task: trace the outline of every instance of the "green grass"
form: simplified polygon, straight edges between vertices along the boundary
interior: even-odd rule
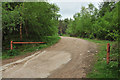
[[[27,53],[28,53],[40,50],[44,48],[46,48],[56,43],[60,40],[60,37],[56,36],[49,36],[45,38],[44,39],[43,41],[47,43],[43,44],[25,44],[21,45],[15,44],[14,47],[19,47],[16,49],[11,50],[13,51],[9,50],[6,50],[2,52],[2,59],[7,59],[12,58],[16,56],[25,55]]]
[[[97,43],[98,43],[99,48],[99,52],[96,56],[97,61],[96,61],[92,70],[90,73],[88,73],[87,77],[90,78],[118,78],[118,69],[119,71],[118,66],[118,61],[110,61],[110,62],[107,66],[106,60],[106,56],[107,50],[106,52],[107,48],[107,43],[110,43],[111,47],[111,52],[114,52],[113,48],[112,50],[112,45],[113,45],[117,42],[113,42],[104,40],[96,40],[84,38],[81,39],[83,39]],[[110,58],[112,58],[114,54],[117,54],[116,57],[117,60],[117,55],[119,54],[115,53],[110,53]]]

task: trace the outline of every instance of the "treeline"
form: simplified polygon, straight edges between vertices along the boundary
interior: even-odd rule
[[[120,19],[120,17],[118,13],[119,11],[120,13],[120,7],[119,9],[120,2],[103,2],[99,4],[99,9],[98,9],[91,3],[89,4],[87,8],[83,6],[81,9],[81,11],[77,13],[73,16],[74,19],[73,20],[71,19],[66,22],[68,22],[67,24],[67,28],[66,30],[64,29],[67,35],[79,37],[95,39],[95,38],[103,40],[118,40],[119,32],[120,32],[119,29],[120,24],[118,20]],[[65,21],[64,20],[62,24],[64,25]],[[62,28],[64,27],[63,25]]]
[[[11,40],[16,41],[42,41],[48,38],[45,36],[52,36],[57,35],[58,31],[58,26],[57,28],[58,23],[58,19],[60,15],[58,13],[59,9],[55,4],[51,4],[47,2],[6,2],[2,3],[2,24],[3,40],[3,49],[6,48],[8,48]]]

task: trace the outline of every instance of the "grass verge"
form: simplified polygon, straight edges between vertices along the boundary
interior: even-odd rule
[[[21,45],[17,44],[14,45],[14,48],[17,47],[17,49],[13,49],[12,51],[10,50],[6,50],[2,52],[2,59],[7,59],[12,58],[16,56],[25,55],[27,53],[28,53],[40,50],[44,48],[46,48],[58,42],[61,38],[57,36],[48,36],[44,38],[43,41],[47,43],[43,44],[25,44]]]
[[[120,77],[118,77],[118,72],[120,71],[118,67],[118,60],[117,62],[118,58],[117,46],[113,46],[118,43],[109,41],[101,40],[96,40],[84,38],[83,39],[97,43],[98,43],[99,48],[99,52],[96,56],[97,59],[91,72],[89,74],[88,72],[87,78],[112,78],[120,79]],[[107,66],[106,59],[107,47],[107,43],[110,43],[111,47],[110,59],[114,59],[114,61],[110,61],[110,62]],[[104,80],[106,79],[102,79]]]

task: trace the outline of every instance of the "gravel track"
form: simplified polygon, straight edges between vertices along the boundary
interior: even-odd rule
[[[69,37],[62,37],[61,35],[61,40],[59,42],[52,46],[48,48],[44,49],[44,51],[40,51],[39,54],[38,54],[27,60],[10,66],[6,69],[2,71],[3,75],[2,73],[3,78],[83,78],[87,76],[85,75],[89,72],[94,60],[94,56],[96,53],[97,47],[95,43],[89,42],[85,40],[77,38]]]

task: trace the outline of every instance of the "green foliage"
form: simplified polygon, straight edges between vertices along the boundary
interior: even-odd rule
[[[118,61],[119,62],[118,59],[119,59],[120,51],[119,53],[120,47],[119,48],[120,44],[120,43],[117,42],[113,44],[111,50],[111,56],[110,56],[112,61]],[[120,63],[119,63],[119,64],[120,64]]]
[[[37,36],[51,36],[56,34],[57,32],[57,26],[56,28],[57,24],[57,17],[58,15],[56,14],[58,11],[60,9],[53,4],[45,3],[46,2],[41,2],[39,3],[24,3],[24,8],[25,8],[23,13],[23,17],[26,21],[25,23],[25,27],[29,28],[28,30],[28,34],[31,33],[37,34],[35,35]]]
[[[94,65],[91,71],[91,72],[88,73],[87,77],[89,78],[114,78],[119,79],[118,76],[119,78],[118,73],[119,69],[120,70],[118,66],[119,62],[117,61],[118,57],[117,54],[118,56],[118,44],[117,43],[119,42],[114,42],[102,40],[98,40],[88,39],[84,39],[86,40],[93,41],[91,42],[99,43],[100,49],[99,48],[99,52],[100,53],[96,54],[97,60]],[[106,59],[107,43],[110,43],[111,47],[110,56],[110,60],[111,60],[109,64],[107,65]],[[94,79],[96,80],[98,79]]]
[[[59,8],[58,9],[57,5],[48,3],[48,2],[16,2],[3,2],[2,5],[2,23],[3,39],[3,52],[7,50],[5,49],[10,47],[9,45],[11,40],[16,41],[25,41],[29,42],[32,41],[36,41],[40,42],[41,41],[45,42],[45,41],[50,38],[44,36],[54,36],[58,34],[58,27],[57,29],[58,23],[58,18],[61,16],[58,14]],[[22,40],[20,40],[20,23],[22,28],[21,30],[22,34]],[[15,53],[10,51],[9,51],[8,53]],[[17,45],[20,46],[24,46],[22,45]]]
[[[74,20],[71,20],[66,31],[70,36],[75,36],[79,37],[88,38],[94,39],[95,38],[103,40],[118,40],[118,37],[120,33],[119,32],[118,26],[119,28],[118,22],[119,16],[118,18],[118,13],[119,11],[118,6],[120,3],[120,2],[116,3],[112,2],[104,2],[100,4],[100,9],[97,9],[94,5],[90,3],[88,6],[88,8],[82,7],[80,12],[75,14],[73,17],[74,17]]]
[[[8,53],[8,56],[14,56],[18,55],[18,52],[14,49],[12,50],[10,50],[6,53]]]

